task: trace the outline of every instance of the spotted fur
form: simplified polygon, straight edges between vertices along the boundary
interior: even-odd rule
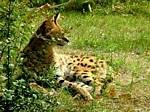
[[[55,51],[55,46],[63,46],[69,42],[69,41],[64,35],[64,33],[62,29],[59,25],[57,21],[59,17],[59,14],[56,14],[56,15],[44,21],[38,29],[33,35],[29,43],[24,49],[23,51],[24,55],[24,66],[26,66],[29,70],[33,71],[37,74],[44,71],[45,70],[49,69],[50,65],[55,67],[55,74],[57,77],[57,83],[61,84],[64,87],[68,87],[74,90],[83,97],[88,100],[92,100],[93,98],[92,92],[93,93],[97,96],[100,96],[101,92],[102,89],[105,84],[107,76],[107,64],[105,60],[98,60],[96,57],[92,56],[74,55],[60,54]],[[35,86],[35,82],[33,85]]]

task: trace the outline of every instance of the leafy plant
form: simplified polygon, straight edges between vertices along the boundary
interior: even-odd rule
[[[14,88],[10,89],[4,89],[4,94],[0,101],[0,109],[4,111],[6,111],[7,108],[7,111],[16,111],[14,112],[23,111],[34,111],[32,112],[40,111],[53,110],[52,106],[57,106],[57,102],[55,98],[56,97],[50,97],[46,95],[39,93],[38,93],[34,91],[29,88],[26,81],[22,79],[20,80],[14,81],[12,87]],[[8,103],[6,103],[7,101]],[[9,104],[9,107],[8,105]]]
[[[57,105],[57,102],[55,97],[48,96],[30,89],[29,84],[28,75],[30,75],[29,73],[24,71],[22,64],[21,50],[23,46],[22,45],[23,42],[27,41],[27,37],[32,33],[29,31],[32,27],[28,27],[27,24],[30,20],[28,19],[26,14],[31,14],[31,13],[28,7],[28,2],[21,2],[18,0],[14,0],[16,1],[2,1],[2,5],[0,5],[0,12],[2,12],[2,15],[0,15],[0,31],[1,29],[0,36],[0,45],[1,43],[0,50],[0,62],[1,60],[0,67],[0,77],[2,78],[2,82],[0,85],[1,86],[0,91],[0,110],[5,111],[17,111],[15,112],[22,111],[38,111],[53,110],[53,108],[52,107]],[[45,82],[49,86],[52,82],[50,77],[53,76],[51,71],[48,74],[43,77],[39,77],[38,81]],[[19,75],[22,78],[18,78]],[[49,88],[51,88],[50,85]],[[5,84],[4,82],[5,79]]]

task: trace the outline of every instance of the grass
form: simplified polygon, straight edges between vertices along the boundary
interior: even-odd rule
[[[63,93],[62,91],[60,95],[58,98],[58,102],[60,102],[60,105],[54,110],[57,112],[136,112],[138,111],[149,112],[150,108],[149,109],[150,93],[150,76],[150,70],[149,66],[150,62],[147,60],[145,55],[139,55],[128,53],[121,53],[117,52],[119,53],[114,53],[112,57],[112,62],[111,64],[114,69],[116,73],[115,76],[116,90],[117,94],[115,98],[110,98],[103,96],[99,99],[94,100],[93,102],[75,101],[67,94]],[[104,54],[105,58],[109,60],[111,55],[110,53],[106,53],[108,54]]]
[[[67,30],[71,25],[70,38],[71,36],[72,45],[69,47],[80,49],[89,50],[89,48],[91,48],[95,51],[99,50],[105,52],[114,52],[123,51],[123,52],[127,51],[127,52],[131,51],[142,52],[150,49],[150,39],[148,36],[150,33],[149,31],[150,23],[147,18],[134,16],[130,15],[123,17],[125,16],[115,15],[96,15],[92,14],[88,15],[84,15],[77,13],[64,13],[66,14],[63,14],[67,16],[67,20],[64,20],[64,23]]]
[[[63,28],[66,29],[66,33],[70,40],[70,44],[64,47],[60,52],[65,53],[79,53],[88,54],[92,53],[98,57],[103,58],[109,61],[115,72],[115,79],[117,95],[114,99],[103,96],[99,100],[95,100],[91,102],[77,101],[73,100],[71,96],[64,91],[62,91],[58,97],[58,106],[54,108],[56,112],[142,112],[149,112],[150,110],[149,103],[150,105],[150,67],[149,69],[150,61],[150,37],[149,39],[150,31],[150,20],[149,22],[150,14],[150,4],[147,0],[147,2],[142,2],[130,4],[125,4],[126,9],[124,13],[113,12],[109,9],[103,8],[96,9],[91,13],[82,14],[78,12],[63,12],[64,19],[60,21]],[[24,23],[17,29],[21,29],[21,33],[17,32],[17,36],[22,38],[22,42],[20,51],[26,45],[32,34],[39,25],[44,19],[43,15],[36,15],[36,13],[32,19],[26,19],[29,17],[29,13],[27,16],[25,14],[23,20],[22,18],[18,20],[19,25],[21,21],[27,21]],[[14,52],[13,56],[17,58],[15,51]],[[17,42],[20,42],[19,37],[18,41],[15,43],[17,47]],[[14,59],[15,64],[15,58]]]
[[[150,39],[149,37],[150,33],[149,28],[150,30],[150,23],[149,19],[150,15],[141,11],[144,10],[146,12],[150,12],[148,5],[150,6],[150,3],[145,6],[139,6],[144,8],[143,9],[135,10],[135,6],[132,10],[137,11],[135,14],[118,14],[114,13],[108,14],[103,14],[97,10],[90,14],[83,14],[75,12],[67,12],[62,15],[66,18],[60,22],[64,25],[63,26],[67,30],[69,38],[71,42],[68,46],[65,47],[66,50],[61,52],[69,53],[71,52],[78,53],[89,54],[89,52],[96,55],[96,56],[103,57],[111,62],[110,64],[116,72],[116,85],[117,95],[118,95],[115,99],[111,99],[103,96],[100,100],[96,100],[92,102],[86,103],[84,105],[83,101],[76,102],[69,98],[66,98],[67,94],[62,93],[58,99],[63,103],[55,111],[68,112],[136,112],[141,111],[146,112],[150,111],[149,105],[150,103],[150,80],[150,69],[149,67],[150,63],[149,59],[150,45]],[[74,51],[71,50],[74,49]]]

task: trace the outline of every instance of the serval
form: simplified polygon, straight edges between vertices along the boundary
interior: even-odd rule
[[[57,83],[65,87],[70,88],[75,91],[76,91],[76,95],[75,96],[79,95],[83,97],[84,99],[88,100],[92,100],[94,95],[97,96],[101,96],[102,89],[106,87],[106,84],[112,82],[112,80],[108,80],[107,75],[107,64],[105,60],[100,60],[93,56],[75,55],[60,54],[56,52],[55,47],[59,46],[63,46],[67,44],[69,41],[67,37],[65,37],[63,29],[62,29],[58,23],[58,20],[61,14],[57,14],[45,20],[33,35],[28,45],[24,48],[23,52],[24,54],[24,66],[26,66],[30,71],[34,71],[37,75],[45,70],[49,69],[49,67],[54,66],[55,70],[55,75],[57,78]],[[34,84],[36,83],[31,83],[30,86],[38,86],[39,88],[43,88],[41,86]],[[46,91],[44,88],[42,90]],[[92,93],[94,94],[93,96]]]

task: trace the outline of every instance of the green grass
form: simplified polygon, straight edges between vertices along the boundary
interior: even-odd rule
[[[87,50],[93,48],[95,52],[96,51],[98,50],[106,52],[116,52],[120,51],[127,52],[131,51],[136,52],[142,52],[150,49],[150,37],[149,39],[150,32],[149,30],[150,26],[150,22],[147,18],[134,16],[130,15],[126,16],[114,15],[96,15],[92,14],[86,15],[81,14],[72,12],[73,13],[66,13],[63,15],[67,17],[66,18],[63,22],[65,23],[63,23],[66,28],[67,29],[71,28],[69,35],[72,43],[71,43],[70,47],[78,49],[82,49]]]
[[[150,12],[150,5],[148,1],[146,5],[145,1],[143,4],[132,4],[131,9],[126,9],[134,11],[134,14],[124,14],[112,13],[108,9],[109,14],[104,14],[105,11],[97,10],[90,14],[83,14],[75,12],[67,12],[62,15],[66,18],[60,22],[66,30],[67,28],[68,36],[71,42],[68,46],[65,47],[67,53],[73,52],[72,49],[73,49],[78,53],[87,53],[91,52],[99,57],[103,57],[110,61],[110,65],[112,66],[116,73],[116,85],[117,95],[118,95],[116,99],[111,99],[103,96],[100,100],[96,100],[92,102],[83,104],[79,102],[72,101],[65,96],[60,98],[63,103],[63,107],[56,108],[56,111],[63,110],[61,111],[84,112],[130,112],[141,111],[148,112],[150,109],[148,105],[150,98],[150,92],[148,92],[150,89],[149,83],[150,71],[149,65],[150,65],[149,57],[150,47],[150,37],[149,39],[150,31],[150,22],[149,20],[150,16],[148,12]],[[147,93],[143,92],[147,90]],[[68,103],[64,102],[70,102]]]
[[[66,33],[70,40],[70,44],[62,48],[61,52],[66,53],[80,53],[87,54],[91,53],[96,55],[98,57],[103,58],[109,61],[110,66],[114,69],[116,78],[115,78],[117,94],[116,98],[112,99],[104,96],[103,95],[101,99],[90,102],[78,101],[74,100],[71,96],[62,91],[58,97],[58,106],[54,107],[56,112],[130,112],[141,111],[146,112],[150,111],[149,105],[150,97],[150,67],[149,69],[150,61],[150,20],[150,2],[142,2],[129,4],[125,4],[125,8],[123,13],[115,12],[111,12],[110,8],[101,8],[96,9],[91,13],[82,14],[82,13],[71,11],[73,12],[64,12],[61,14],[65,17],[60,22],[61,26],[65,29]],[[15,47],[11,54],[13,58],[12,61],[15,65],[18,52],[20,52],[26,45],[30,39],[33,33],[44,19],[47,12],[42,13],[33,13],[31,14],[29,10],[25,15],[23,14],[22,18],[18,18],[15,24],[16,24],[17,38],[15,44],[12,43],[12,46],[21,46],[16,53]],[[48,12],[48,13],[52,14],[52,12]],[[125,94],[126,96],[122,96]],[[23,23],[20,25],[18,24]],[[30,19],[27,18],[30,17]]]

